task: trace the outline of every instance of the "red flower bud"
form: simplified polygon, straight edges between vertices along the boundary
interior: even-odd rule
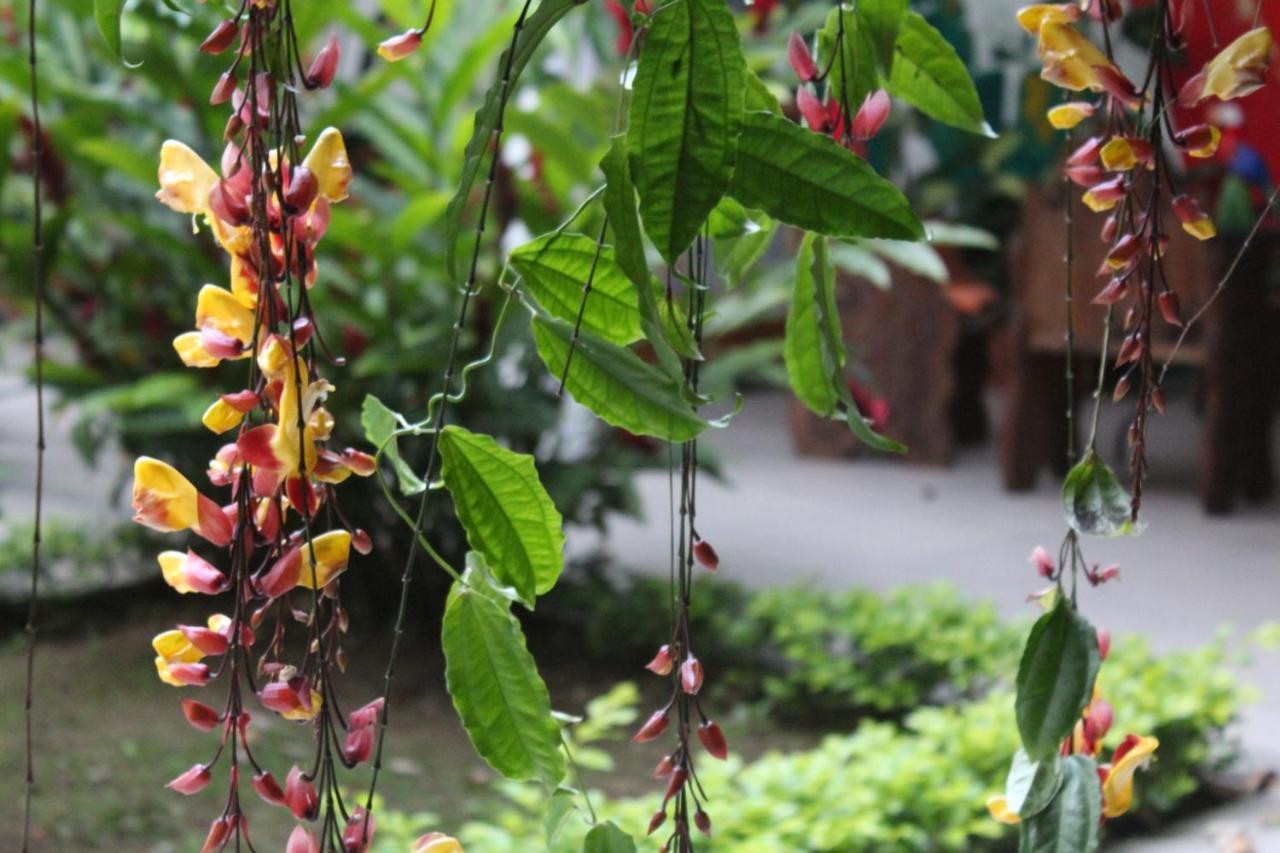
[[[653,713],[633,737],[633,742],[645,742],[653,740],[662,734],[669,724],[668,709],[664,708]]]
[[[1099,82],[1112,97],[1121,102],[1127,104],[1134,102],[1137,98],[1138,93],[1133,83],[1113,65],[1107,64],[1093,66]]]
[[[788,61],[798,77],[803,82],[809,82],[818,77],[818,68],[803,37],[798,32],[794,32],[789,36],[787,51]]]
[[[646,835],[651,835],[667,820],[667,814],[665,810],[661,810],[654,813],[649,822]]]
[[[168,672],[176,680],[185,686],[204,686],[209,682],[210,672],[208,666],[202,663],[180,663],[168,663]]]
[[[1122,236],[1112,248],[1105,259],[1105,265],[1112,270],[1124,270],[1130,268],[1138,259],[1139,254],[1145,247],[1144,241],[1131,233]]]
[[[1090,705],[1084,721],[1086,735],[1095,742],[1104,738],[1114,722],[1114,711],[1111,705],[1104,699],[1098,699]]]
[[[663,802],[664,808],[667,802],[678,794],[685,784],[688,778],[688,771],[682,766],[678,766],[670,773],[669,778],[668,785],[665,792]]]
[[[318,843],[310,831],[302,825],[296,825],[287,842],[285,853],[319,853]]]
[[[336,36],[332,36],[325,45],[316,55],[307,72],[307,81],[311,86],[319,88],[326,88],[332,83],[340,56],[340,47]]]
[[[704,673],[700,662],[695,656],[689,655],[681,666],[680,676],[682,689],[687,694],[697,694],[702,686]]]
[[[888,118],[891,108],[891,101],[889,95],[882,89],[878,89],[866,97],[854,117],[852,124],[852,132],[855,138],[862,141],[867,141],[875,136]]]
[[[362,555],[368,555],[373,550],[373,544],[369,535],[363,528],[358,528],[353,532],[352,539],[352,546],[356,552]]]
[[[371,727],[376,723],[385,703],[383,698],[379,697],[351,713],[348,718],[348,724],[353,728],[360,728]]]
[[[711,820],[708,814],[699,807],[696,811],[694,817],[694,823],[698,830],[707,836],[711,836]]]
[[[375,828],[374,817],[361,806],[357,806],[352,812],[348,820],[342,836],[342,842],[344,853],[363,853],[368,849],[374,835]]]
[[[1098,160],[1103,143],[1102,137],[1094,136],[1087,140],[1075,149],[1066,161],[1068,166],[1077,166],[1094,164]]]
[[[319,189],[319,181],[313,172],[305,166],[300,165],[293,168],[288,186],[284,194],[285,204],[295,212],[307,210],[318,195]],[[303,346],[299,341],[298,346]]]
[[[810,129],[823,134],[828,130],[829,122],[829,116],[825,107],[815,94],[806,87],[802,86],[796,93],[796,105],[801,115],[805,120]]]
[[[1052,578],[1056,568],[1055,564],[1043,547],[1037,545],[1031,555],[1029,560],[1036,568],[1039,575],[1045,578]]]
[[[1100,660],[1105,661],[1109,654],[1111,639],[1109,630],[1104,628],[1098,628],[1096,631]]]
[[[212,822],[209,832],[200,853],[213,853],[224,848],[234,825],[230,817],[220,817]]]
[[[1092,300],[1093,304],[1100,305],[1113,305],[1124,299],[1127,294],[1128,288],[1127,279],[1119,278],[1112,278],[1108,283]]]
[[[723,760],[727,758],[728,752],[727,742],[719,725],[715,721],[708,720],[699,725],[697,730],[698,736],[705,749],[714,757]]]
[[[354,728],[349,731],[345,740],[342,752],[343,761],[347,767],[353,767],[368,760],[371,754],[373,742],[373,729],[370,725],[365,727]]]
[[[166,787],[177,792],[187,795],[195,794],[204,788],[211,780],[211,774],[207,767],[201,764],[197,764],[169,782]]]
[[[719,564],[719,558],[717,553],[713,546],[707,541],[699,538],[693,545],[692,552],[697,562],[706,568],[712,571],[716,571]]]
[[[1184,325],[1180,315],[1180,302],[1177,293],[1171,290],[1166,290],[1157,295],[1157,304],[1162,317],[1168,324],[1180,328]]]
[[[198,626],[188,626],[184,625],[178,627],[190,644],[206,655],[215,656],[224,654],[228,647],[228,638],[224,635],[210,629]]]
[[[1066,169],[1066,176],[1078,186],[1091,187],[1105,179],[1106,172],[1100,167],[1091,164],[1070,165]]]
[[[301,769],[295,765],[291,769],[287,776],[284,794],[286,803],[296,818],[300,820],[314,820],[319,810],[319,801],[317,792],[312,782],[306,778]]]
[[[1109,244],[1113,243],[1118,232],[1119,220],[1115,214],[1108,216],[1100,230],[1100,238],[1103,243]]]
[[[662,676],[669,675],[673,669],[674,661],[670,646],[663,644],[659,649],[651,661],[647,664],[645,668],[657,675]]]
[[[672,756],[668,754],[661,759],[653,771],[653,776],[655,779],[664,778],[670,774],[674,768],[674,764]]]
[[[221,718],[217,711],[208,705],[189,698],[183,698],[181,702],[184,715],[189,723],[198,730],[205,731],[211,731],[221,722]]]
[[[388,61],[395,62],[403,59],[417,50],[421,43],[421,34],[416,30],[408,30],[403,34],[391,37],[381,42],[377,49],[379,56]]]
[[[209,103],[212,105],[219,105],[228,101],[237,87],[237,81],[234,73],[229,70],[221,74],[217,82],[211,91]]]
[[[266,803],[276,805],[286,805],[286,798],[283,790],[270,772],[264,770],[256,774],[252,780],[252,787]]]
[[[240,30],[234,20],[228,19],[219,23],[200,45],[200,51],[209,54],[219,54],[225,51],[231,44]]]

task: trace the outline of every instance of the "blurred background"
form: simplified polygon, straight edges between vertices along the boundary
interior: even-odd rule
[[[710,698],[735,753],[729,765],[706,769],[718,850],[1012,850],[1017,840],[984,812],[1016,746],[1010,683],[1040,580],[1026,558],[1036,544],[1053,550],[1065,530],[1057,488],[1065,468],[1061,138],[1041,118],[1053,98],[1007,0],[915,2],[969,63],[998,139],[975,138],[898,109],[867,155],[904,188],[936,238],[930,245],[871,240],[836,246],[841,311],[861,403],[912,452],[889,460],[858,446],[845,427],[812,417],[786,394],[781,342],[794,240],[784,232],[729,234],[715,246],[719,282],[703,384],[723,400],[744,393],[744,412],[705,443],[713,480],[701,494],[700,528],[721,554],[721,569],[694,593]],[[179,138],[213,161],[226,116],[205,102],[221,67],[196,51],[222,10],[184,0],[129,4],[123,22],[124,68],[101,41],[88,0],[43,0],[39,24],[44,123],[51,434],[46,515],[46,595],[39,655],[39,850],[192,850],[207,825],[210,803],[165,792],[162,783],[203,757],[207,743],[184,724],[173,690],[155,681],[149,637],[201,611],[160,582],[153,558],[162,542],[127,520],[130,461],[141,453],[172,460],[191,476],[220,443],[198,424],[219,372],[182,370],[169,341],[189,326],[197,287],[227,279],[220,250],[153,199],[160,142]],[[1279,289],[1274,238],[1266,229],[1169,374],[1170,413],[1153,426],[1144,536],[1087,543],[1091,561],[1122,564],[1121,582],[1083,592],[1086,613],[1117,637],[1100,681],[1118,715],[1112,741],[1132,730],[1161,737],[1158,762],[1138,780],[1139,809],[1108,827],[1109,841],[1124,850],[1280,850],[1280,803],[1268,787],[1280,758],[1280,627],[1280,517],[1273,497]],[[440,380],[456,294],[443,269],[443,220],[479,99],[509,38],[515,9],[495,0],[440,0],[422,50],[395,66],[371,55],[378,40],[423,21],[420,0],[314,0],[294,6],[303,45],[338,34],[344,52],[334,88],[302,99],[306,128],[341,127],[356,171],[351,200],[335,209],[312,298],[330,346],[349,361],[334,377],[339,440],[360,447],[359,406],[368,392],[402,413],[419,413]],[[660,753],[626,742],[632,721],[662,690],[642,669],[665,631],[670,499],[667,449],[609,428],[554,391],[521,324],[506,326],[495,367],[478,372],[457,421],[534,455],[569,527],[570,569],[525,628],[557,708],[586,717],[572,736],[597,808],[639,830],[658,795],[647,775]],[[0,849],[15,847],[21,796],[22,623],[30,538],[34,394],[30,386],[30,176],[24,3],[0,1],[0,697]],[[561,223],[599,183],[630,27],[620,5],[596,0],[558,25],[525,75],[509,114],[482,280],[494,280],[504,251]],[[422,566],[412,602],[409,651],[397,684],[377,850],[402,850],[421,831],[446,829],[480,852],[539,849],[545,793],[499,780],[473,753],[444,692],[437,633],[446,577]],[[1244,239],[1279,161],[1280,90],[1274,85],[1214,119],[1228,128],[1218,157],[1185,178],[1215,204],[1220,241],[1175,247],[1184,314],[1203,304]],[[377,543],[343,581],[353,625],[348,695],[371,696],[381,682],[406,536],[375,487],[351,482],[343,508]],[[752,64],[789,109],[796,81],[784,60],[787,35],[821,28],[829,3],[760,1],[737,10]],[[1085,407],[1098,366],[1101,320],[1083,297],[1076,303],[1078,404]],[[267,759],[283,766],[308,754],[307,730],[262,715]],[[1125,468],[1126,409],[1103,402],[1100,446],[1117,472]],[[1122,25],[1121,58],[1145,42],[1148,4],[1134,1]],[[1254,5],[1223,0],[1216,33],[1225,40],[1248,28]],[[1090,295],[1101,246],[1086,235],[1077,251],[1077,293]],[[443,551],[459,555],[464,543],[442,498],[430,526]],[[270,850],[291,821],[261,806],[255,833]],[[485,296],[464,344],[478,354],[494,312]],[[419,469],[427,448],[402,441],[401,452]],[[1193,33],[1189,54],[1213,52],[1207,33]]]

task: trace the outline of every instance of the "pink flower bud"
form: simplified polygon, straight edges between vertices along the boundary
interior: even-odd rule
[[[201,849],[201,853],[213,853],[224,847],[234,825],[232,819],[228,817],[220,817],[212,822],[204,844]]]
[[[1093,66],[1099,82],[1109,95],[1124,104],[1130,104],[1137,100],[1138,93],[1133,83],[1113,65],[1109,64]]]
[[[802,82],[809,82],[818,77],[818,68],[803,37],[798,32],[794,32],[789,36],[787,54],[789,63]]]
[[[1117,235],[1119,226],[1119,221],[1116,214],[1108,216],[1100,230],[1100,238],[1103,243],[1109,244],[1113,243]]]
[[[719,564],[719,558],[717,553],[713,546],[704,539],[699,539],[693,543],[692,554],[699,564],[712,571],[716,571]]]
[[[271,773],[264,770],[254,775],[251,783],[253,788],[264,801],[273,805],[287,805],[284,791]]]
[[[168,783],[166,787],[177,792],[187,795],[195,794],[204,788],[211,780],[211,774],[207,767],[201,764],[197,764]]]
[[[661,759],[653,771],[653,777],[656,779],[667,777],[674,769],[674,764],[672,756],[668,754]]]
[[[224,103],[231,98],[232,94],[236,91],[237,83],[234,73],[229,70],[221,74],[217,82],[211,91],[209,103],[212,105],[219,105]]]
[[[684,786],[688,778],[688,771],[682,766],[676,766],[669,776],[668,784],[664,795],[663,804],[665,808],[667,802],[677,795]]]
[[[319,193],[319,181],[313,172],[305,166],[300,165],[293,168],[288,186],[285,191],[284,196],[285,204],[295,212],[303,211],[309,208]]]
[[[411,29],[402,34],[388,38],[379,44],[377,50],[378,55],[387,61],[392,62],[400,61],[417,50],[421,43],[421,32]]]
[[[310,830],[301,825],[296,825],[287,842],[285,853],[319,853],[319,845]]]
[[[208,666],[202,663],[179,663],[169,663],[167,667],[170,675],[181,684],[185,686],[204,686],[209,682],[210,672]]]
[[[310,821],[315,819],[319,810],[319,799],[313,783],[305,776],[300,768],[294,765],[287,775],[285,789],[285,800],[291,811],[297,819]]]
[[[1145,242],[1131,233],[1122,236],[1112,248],[1106,257],[1105,262],[1106,266],[1113,270],[1125,270],[1131,267],[1138,259],[1139,254],[1145,247]]]
[[[358,476],[370,476],[376,471],[376,463],[374,457],[370,454],[355,450],[347,447],[341,454],[343,464]]]
[[[350,713],[347,723],[353,728],[371,727],[376,723],[385,703],[384,698],[379,697]]]
[[[1103,143],[1102,137],[1096,136],[1087,140],[1075,149],[1066,161],[1069,166],[1075,166],[1088,165],[1097,163]]]
[[[204,627],[182,625],[178,628],[192,645],[206,655],[215,656],[224,654],[228,647],[228,638],[224,635]]]
[[[1101,182],[1105,179],[1106,172],[1101,167],[1094,165],[1071,165],[1066,168],[1066,174],[1069,179],[1078,186],[1091,187]]]
[[[348,820],[342,836],[342,841],[344,853],[363,853],[368,849],[374,835],[375,828],[374,817],[361,806],[357,806],[352,812]]]
[[[633,742],[647,742],[655,739],[665,731],[669,723],[668,708],[663,708],[653,713],[633,737]]]
[[[271,599],[277,598],[289,592],[297,586],[301,575],[302,560],[300,547],[296,546],[291,548],[273,564],[272,568],[263,576],[255,582],[260,593]]]
[[[211,326],[207,326],[200,330],[202,348],[211,355],[223,359],[235,359],[240,357],[244,350],[244,345],[237,339]]]
[[[796,100],[796,105],[801,115],[805,120],[810,129],[823,134],[828,130],[829,117],[827,111],[822,103],[812,91],[803,86],[797,91]]]
[[[260,700],[264,707],[274,712],[284,714],[302,710],[304,706],[301,698],[290,682],[273,681],[263,685],[259,695]]]
[[[659,810],[653,814],[649,822],[646,835],[651,835],[667,820],[667,814],[665,810]]]
[[[1180,328],[1184,325],[1180,315],[1180,302],[1177,293],[1171,290],[1166,290],[1157,295],[1157,304],[1160,312],[1165,322],[1172,326]]]
[[[221,717],[216,710],[208,705],[192,699],[183,698],[181,702],[184,715],[188,722],[195,728],[202,731],[212,731],[221,721]]]
[[[692,695],[698,693],[703,683],[703,668],[699,660],[690,654],[681,666],[680,677],[682,689],[686,693]]]
[[[233,526],[224,509],[206,496],[197,495],[197,521],[192,530],[213,544],[222,547],[229,545],[234,532]]]
[[[352,728],[348,733],[343,746],[342,755],[344,763],[347,767],[353,767],[368,760],[372,751],[374,729],[371,725],[357,728]]]
[[[329,40],[325,45],[316,55],[307,72],[307,81],[311,86],[319,88],[327,88],[334,78],[340,55],[340,46],[336,36],[331,36]]]
[[[852,124],[852,130],[854,137],[862,141],[866,141],[874,137],[879,131],[890,114],[891,102],[889,95],[881,88],[868,95],[854,117]]]
[[[1112,278],[1104,288],[1093,298],[1092,303],[1098,305],[1113,305],[1124,299],[1128,291],[1127,279],[1119,278]]]
[[[232,43],[239,32],[239,28],[234,20],[229,19],[221,21],[200,45],[200,51],[209,54],[215,55],[224,52]]]
[[[1052,578],[1056,568],[1055,564],[1043,547],[1037,545],[1033,551],[1028,561],[1035,566],[1039,575],[1045,578]]]
[[[727,758],[728,752],[727,742],[719,725],[715,721],[708,720],[700,724],[696,732],[702,744],[709,754],[716,758],[723,760]]]
[[[1093,741],[1099,741],[1105,737],[1114,722],[1114,711],[1111,705],[1104,699],[1098,699],[1089,706],[1084,722],[1086,735]]]
[[[1100,660],[1105,661],[1109,654],[1111,643],[1111,638],[1109,630],[1104,628],[1098,628],[1096,631]]]
[[[363,528],[358,528],[353,532],[352,539],[352,546],[356,552],[362,555],[368,555],[373,550],[373,544],[369,535]]]
[[[670,646],[665,644],[659,648],[651,661],[647,664],[645,668],[657,675],[662,676],[669,675],[673,669],[674,661]]]

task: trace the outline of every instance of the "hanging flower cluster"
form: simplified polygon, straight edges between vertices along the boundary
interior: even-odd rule
[[[842,42],[846,38],[842,16],[831,58],[825,69],[820,69],[808,45],[799,33],[791,33],[788,44],[788,61],[801,83],[796,93],[796,107],[810,129],[829,136],[851,150],[860,151],[862,145],[877,134],[889,116],[891,109],[890,96],[881,88],[867,94],[855,113],[847,101],[849,86],[845,83],[854,73],[844,63]],[[835,72],[840,85],[834,87],[827,79]],[[822,98],[817,92],[823,82],[827,83]],[[870,56],[860,61],[874,62]],[[852,122],[845,119],[853,111]]]
[[[1123,337],[1115,360],[1121,375],[1113,393],[1117,402],[1136,388],[1136,413],[1129,430],[1133,484],[1131,515],[1136,522],[1146,474],[1146,425],[1149,411],[1163,412],[1165,404],[1152,352],[1152,333],[1156,315],[1172,327],[1183,327],[1178,294],[1171,288],[1164,264],[1171,214],[1185,232],[1200,240],[1212,239],[1218,230],[1199,200],[1178,186],[1177,168],[1170,155],[1174,150],[1191,159],[1213,157],[1222,131],[1211,123],[1178,126],[1175,107],[1193,107],[1208,99],[1230,100],[1247,96],[1262,87],[1273,45],[1270,31],[1260,26],[1238,37],[1180,87],[1174,85],[1175,63],[1184,52],[1183,34],[1192,1],[1183,2],[1183,15],[1175,16],[1174,4],[1166,0],[1157,3],[1155,29],[1141,88],[1120,69],[1112,57],[1109,24],[1121,14],[1120,0],[1094,0],[1085,3],[1037,4],[1020,9],[1017,16],[1022,27],[1036,37],[1043,78],[1066,91],[1090,93],[1094,98],[1068,101],[1049,109],[1048,119],[1055,128],[1069,130],[1093,119],[1097,130],[1073,149],[1066,162],[1066,176],[1083,190],[1083,202],[1093,211],[1108,214],[1099,236],[1109,249],[1098,275],[1103,283],[1092,302],[1105,306],[1127,306],[1122,323]],[[1077,27],[1092,17],[1102,29],[1103,47],[1098,47]]]
[[[345,665],[342,642],[349,623],[338,589],[352,552],[370,553],[370,537],[346,522],[335,500],[335,487],[351,475],[372,475],[375,460],[364,452],[330,447],[335,421],[324,403],[335,389],[318,371],[323,342],[307,292],[317,278],[316,247],[328,228],[331,205],[346,199],[352,172],[341,133],[331,127],[320,133],[304,158],[296,95],[301,90],[328,87],[340,59],[338,41],[331,39],[303,72],[287,0],[255,0],[218,25],[201,46],[204,53],[221,54],[237,44],[232,62],[211,91],[211,104],[231,104],[217,171],[181,142],[167,140],[161,149],[158,199],[172,209],[191,216],[194,230],[206,226],[230,258],[230,286],[203,285],[197,297],[194,329],[173,340],[179,359],[190,368],[212,368],[226,361],[246,361],[246,382],[213,400],[202,421],[215,435],[235,435],[217,451],[206,472],[211,487],[229,495],[224,506],[166,462],[146,457],[136,460],[133,493],[134,520],[155,530],[196,532],[208,545],[159,555],[162,576],[177,592],[227,596],[226,613],[213,613],[204,625],[180,625],[153,638],[159,679],[178,688],[222,682],[226,694],[220,709],[189,697],[182,700],[184,717],[198,730],[219,732],[213,756],[170,782],[169,787],[188,796],[206,787],[220,761],[226,766],[226,802],[211,826],[203,853],[252,844],[240,798],[242,764],[252,771],[251,787],[266,802],[289,809],[300,822],[287,843],[289,853],[326,850],[364,851],[373,837],[373,819],[360,807],[348,810],[337,785],[337,763],[350,767],[369,759],[381,698],[344,716],[337,704],[332,676]],[[288,772],[283,786],[253,755],[247,692],[263,710],[309,725],[314,735],[315,759]]]

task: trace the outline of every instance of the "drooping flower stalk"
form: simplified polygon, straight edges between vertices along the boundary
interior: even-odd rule
[[[242,763],[253,772],[252,788],[267,803],[287,807],[300,822],[289,842],[289,850],[366,850],[374,828],[365,808],[348,809],[341,796],[338,768],[368,760],[380,698],[346,715],[339,706],[333,678],[346,664],[341,640],[349,627],[338,584],[353,549],[370,552],[369,535],[346,522],[336,501],[336,486],[351,475],[372,475],[373,458],[356,450],[329,448],[335,420],[323,403],[335,388],[320,375],[320,353],[328,354],[307,291],[316,281],[315,249],[328,226],[330,205],[346,198],[351,171],[342,137],[333,127],[320,133],[304,159],[297,93],[330,85],[340,50],[332,39],[304,71],[288,1],[243,3],[234,18],[222,22],[201,45],[204,53],[221,54],[240,39],[232,62],[213,89],[210,102],[231,104],[219,174],[179,141],[166,141],[161,154],[159,199],[208,226],[230,257],[230,289],[204,285],[196,309],[197,330],[175,338],[174,347],[187,367],[208,368],[227,360],[248,360],[245,388],[222,394],[207,410],[202,421],[214,434],[237,432],[208,465],[211,485],[230,489],[231,503],[221,507],[165,462],[143,457],[135,464],[134,505],[138,522],[163,531],[192,530],[220,551],[217,558],[172,551],[159,556],[164,578],[180,592],[231,595],[230,615],[214,614],[205,626],[181,625],[154,638],[159,678],[174,686],[202,686],[221,678],[227,691],[221,711],[192,699],[183,699],[184,714],[195,729],[220,731],[219,743],[211,758],[168,783],[173,790],[192,795],[210,783],[214,767],[227,756],[227,792],[223,809],[211,825],[204,851],[252,845],[240,796]],[[248,738],[247,694],[284,719],[310,723],[316,747],[311,762],[291,768],[283,785],[256,759]],[[254,663],[250,651],[261,639],[263,648]],[[205,658],[222,658],[212,669]],[[304,824],[320,820],[316,832]]]
[[[37,0],[28,0],[28,59],[30,79],[31,130],[30,139],[32,186],[32,288],[34,313],[33,360],[36,397],[36,434],[33,526],[28,607],[25,628],[27,636],[27,654],[25,676],[24,711],[25,765],[21,853],[28,853],[30,846],[31,815],[35,786],[34,711],[36,641],[38,626],[44,474],[45,436],[44,413],[44,322],[43,218],[41,186],[43,167],[43,128],[40,120],[37,39],[36,34]]]

